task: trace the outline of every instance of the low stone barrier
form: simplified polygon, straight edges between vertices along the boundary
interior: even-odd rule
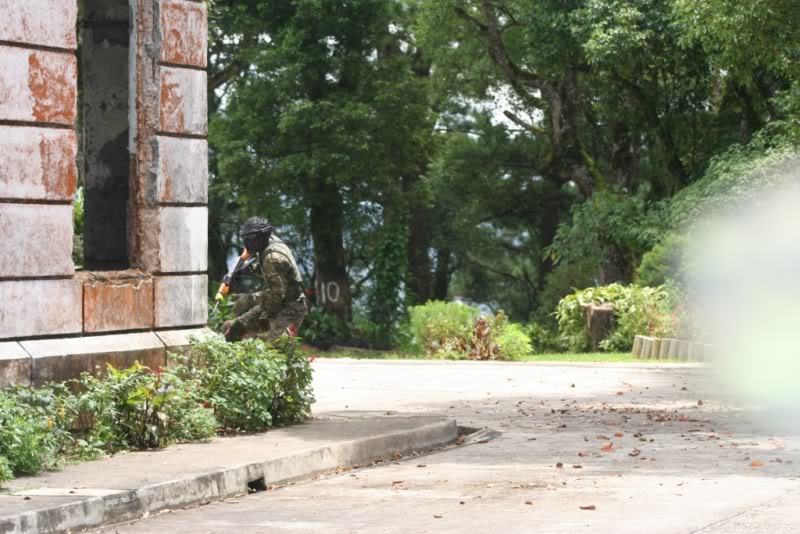
[[[632,352],[635,357],[642,359],[680,360],[685,361],[708,362],[714,361],[717,356],[717,350],[715,345],[706,343],[668,338],[659,338],[641,335],[637,335],[634,340]]]

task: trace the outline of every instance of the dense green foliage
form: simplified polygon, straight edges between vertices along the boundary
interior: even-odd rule
[[[601,342],[601,348],[611,352],[623,352],[631,349],[634,336],[639,334],[660,337],[669,337],[679,331],[678,320],[673,312],[676,296],[667,286],[655,287],[624,286],[619,284],[612,284],[608,286],[589,288],[575,292],[567,296],[559,303],[556,312],[559,324],[559,333],[568,349],[574,353],[588,350],[589,342],[585,329],[583,305],[611,303],[614,307],[616,322],[614,330],[611,335]]]
[[[284,338],[274,347],[253,338],[235,343],[226,343],[224,339],[215,336],[200,342],[194,342],[189,353],[184,359],[184,365],[175,369],[178,374],[189,376],[198,384],[198,392],[212,408],[221,426],[226,429],[246,431],[259,431],[277,425],[300,421],[310,416],[310,405],[314,400],[311,388],[312,372],[307,357],[303,355],[295,341]]]
[[[209,62],[212,162],[209,242],[211,275],[221,276],[226,258],[236,246],[235,226],[250,214],[268,215],[297,254],[318,308],[303,327],[305,339],[323,347],[339,344],[380,347],[402,345],[409,306],[458,298],[508,312],[510,319],[526,326],[535,349],[551,350],[564,344],[554,334],[558,301],[578,290],[615,284],[657,287],[668,282],[685,288],[690,230],[703,216],[741,204],[789,173],[772,171],[795,154],[800,132],[800,19],[791,0],[543,0],[354,0],[342,3],[313,0],[213,0],[211,6]],[[622,328],[612,347],[627,346]],[[420,326],[411,316],[411,332],[420,340]],[[340,298],[330,300],[330,286]]]
[[[501,311],[495,316],[481,316],[479,309],[461,304],[432,301],[424,305],[416,306],[409,309],[411,334],[415,348],[432,357],[450,359],[499,360],[519,360],[532,352],[531,341],[521,325],[509,323],[507,316]]]
[[[51,384],[38,388],[19,386],[0,393],[0,484],[16,475],[33,475],[43,470],[56,468],[66,462],[94,459],[125,450],[161,448],[173,443],[204,440],[222,431],[259,431],[273,426],[299,422],[309,417],[313,399],[310,362],[300,351],[296,342],[288,339],[271,346],[255,340],[229,344],[217,336],[194,342],[188,355],[171,355],[184,363],[169,368],[152,370],[138,364],[127,369],[117,370],[110,366],[98,378],[87,373],[79,379],[62,384]]]

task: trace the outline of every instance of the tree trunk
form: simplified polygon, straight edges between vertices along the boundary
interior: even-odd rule
[[[560,221],[561,209],[560,192],[554,184],[553,186],[548,186],[544,192],[544,203],[541,218],[539,222],[540,244],[540,251],[553,243]],[[540,259],[538,271],[537,282],[538,289],[540,290],[544,287],[547,275],[553,270],[554,266],[552,258],[549,255]]]
[[[433,282],[429,252],[431,239],[429,228],[429,217],[427,208],[422,206],[413,206],[409,215],[409,228],[407,253],[408,257],[409,282],[407,286],[409,292],[408,299],[411,304],[423,304],[431,299]]]
[[[344,321],[350,321],[352,317],[352,299],[346,265],[343,240],[344,222],[343,204],[340,192],[337,186],[328,182],[323,178],[310,178],[310,224],[314,248],[316,275],[315,293],[317,305]]]
[[[434,285],[432,299],[446,301],[448,297],[448,290],[450,278],[450,269],[451,253],[449,249],[438,249],[437,254],[436,269],[434,277]]]

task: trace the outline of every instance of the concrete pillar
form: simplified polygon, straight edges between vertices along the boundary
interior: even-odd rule
[[[653,338],[652,346],[650,356],[651,359],[658,359],[659,357],[662,340],[659,338]]]
[[[659,354],[659,359],[667,359],[672,340],[667,338],[662,339]]]
[[[682,340],[679,343],[679,359],[683,361],[689,361],[689,354],[690,342]]]
[[[640,358],[642,351],[642,336],[636,335],[634,339],[632,351],[633,356]]]

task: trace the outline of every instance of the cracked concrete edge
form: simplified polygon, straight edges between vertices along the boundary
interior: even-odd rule
[[[248,493],[248,483],[262,479],[266,485],[278,485],[313,478],[320,475],[335,472],[338,468],[361,466],[377,461],[394,459],[397,453],[404,456],[416,452],[424,452],[455,443],[459,434],[455,419],[447,419],[410,429],[350,440],[301,452],[293,455],[219,470],[99,497],[95,497],[35,510],[0,519],[0,534],[40,534],[59,533],[120,523],[168,509],[176,509]]]

